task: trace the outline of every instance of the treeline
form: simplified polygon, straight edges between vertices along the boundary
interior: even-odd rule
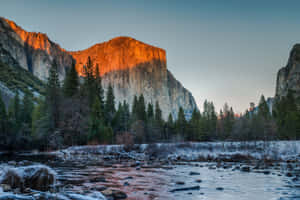
[[[149,103],[145,100],[143,95],[135,96],[131,106],[125,101],[116,105],[113,91],[113,87],[109,85],[106,93],[102,87],[102,82],[99,67],[94,65],[89,57],[84,69],[84,75],[81,80],[78,75],[74,65],[68,70],[62,85],[59,79],[57,66],[54,62],[50,70],[48,79],[45,90],[45,95],[37,99],[29,90],[24,93],[21,98],[18,91],[7,109],[0,97],[0,149],[32,149],[36,148],[45,150],[61,148],[72,145],[103,144],[122,143],[120,144],[147,143],[162,141],[205,140],[209,139],[209,135],[215,130],[215,123],[217,119],[212,102],[206,102],[206,107],[203,116],[196,110],[193,112],[192,119],[187,121],[185,117],[184,110],[180,107],[176,121],[170,113],[167,121],[164,120],[162,111],[158,101],[153,104]]]
[[[230,116],[232,122],[228,126],[228,131],[223,131],[226,136],[225,138],[229,140],[249,141],[254,140],[300,140],[300,111],[298,105],[300,105],[299,99],[295,99],[294,91],[288,91],[287,96],[279,98],[280,97],[275,98],[272,106],[270,107],[267,103],[264,96],[262,95],[259,102],[258,106],[252,110],[247,110],[244,114],[237,118],[233,119]],[[227,119],[222,119],[221,113],[219,123],[222,128],[222,120],[224,123]]]
[[[242,115],[237,117],[232,108],[225,104],[218,114],[215,110],[213,102],[205,101],[203,107],[203,113],[195,109],[192,114],[191,119],[187,120],[183,109],[181,107],[175,120],[171,113],[166,121],[162,118],[163,114],[158,101],[152,104],[145,100],[143,95],[135,96],[131,106],[125,101],[117,105],[111,84],[104,93],[99,66],[94,66],[90,58],[84,67],[84,76],[80,80],[74,65],[68,70],[62,85],[59,79],[56,63],[54,63],[49,72],[49,76],[45,90],[45,96],[41,96],[37,101],[30,91],[23,93],[21,99],[18,91],[7,109],[0,97],[0,149],[41,149],[45,150],[61,148],[73,145],[100,144],[125,144],[129,146],[134,143],[140,143],[188,141],[239,140],[295,139],[300,139],[300,116],[296,101],[292,92],[275,103],[272,115],[263,95],[256,110],[247,111]]]

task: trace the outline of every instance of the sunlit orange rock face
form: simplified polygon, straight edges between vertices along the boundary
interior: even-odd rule
[[[54,43],[51,43],[47,35],[43,33],[29,32],[28,32],[24,30],[20,27],[15,24],[16,23],[7,19],[4,19],[10,27],[20,38],[25,44],[36,50],[40,50],[45,51],[50,54],[51,52],[51,48],[53,44]],[[65,51],[65,50],[59,47],[60,50]]]
[[[10,65],[16,65],[21,67],[32,72],[34,75],[43,80],[46,80],[48,76],[48,72],[51,67],[54,60],[56,60],[58,66],[59,71],[60,79],[63,79],[65,75],[65,69],[69,67],[73,61],[72,55],[70,55],[63,49],[57,44],[51,41],[45,33],[28,32],[23,29],[14,22],[4,18],[0,17],[0,55],[7,56],[1,60],[6,60],[6,63]],[[9,62],[7,57],[10,57]]]
[[[132,68],[137,67],[146,63],[155,63],[160,62],[161,66],[166,70],[166,54],[165,50],[146,44],[132,38],[128,37],[118,37],[106,42],[95,45],[83,51],[69,52],[73,57],[76,61],[76,68],[79,74],[83,75],[83,65],[85,65],[87,60],[89,56],[93,62],[94,66],[98,65],[100,70],[101,76],[108,72],[115,71],[124,70]]]

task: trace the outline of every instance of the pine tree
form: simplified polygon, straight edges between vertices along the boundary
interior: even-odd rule
[[[110,85],[112,84],[109,84],[106,96],[105,105],[105,114],[106,122],[109,124],[111,124],[111,122],[115,113],[116,109],[115,111],[115,99],[112,86]]]
[[[139,97],[138,102],[137,115],[138,113],[138,119],[144,121],[145,123],[146,119],[146,111],[145,102],[143,94],[142,93]]]
[[[153,120],[154,116],[153,105],[150,103],[148,103],[147,112],[147,120]]]
[[[86,65],[83,66],[84,70],[83,69],[84,77],[84,83],[81,88],[81,94],[82,92],[84,97],[85,95],[87,98],[89,107],[93,107],[92,106],[94,102],[94,99],[97,93],[96,91],[95,93],[95,80],[93,68],[93,63],[90,57],[88,57]]]
[[[187,139],[190,140],[201,140],[202,138],[201,139],[200,124],[201,116],[200,112],[196,109],[194,109],[192,115],[190,122],[189,120],[190,127],[191,129],[190,134],[189,134]]]
[[[283,97],[280,98],[282,99],[278,99],[275,103],[273,111],[273,115],[277,123],[279,135],[278,137],[281,139],[299,139],[300,137],[300,112],[298,107],[297,107],[293,92],[293,91],[289,90],[287,96]]]
[[[124,100],[123,103],[123,111],[122,115],[123,114],[121,118],[122,128],[123,126],[124,131],[127,131],[125,132],[129,131],[130,121],[129,123],[130,117],[130,112],[128,103]]]
[[[97,63],[95,73],[95,89],[97,96],[98,94],[99,100],[100,102],[103,110],[104,112],[104,91],[102,85],[102,79],[100,73],[99,65]]]
[[[159,105],[158,101],[156,101],[155,108],[155,119],[156,123],[158,123],[160,127],[162,125],[163,121],[162,116],[162,112]]]
[[[214,102],[210,102],[210,113],[209,111],[210,115],[210,133],[215,134],[216,131],[217,117],[214,104],[212,103]]]
[[[25,93],[22,103],[21,110],[21,120],[22,122],[27,124],[31,126],[32,122],[32,113],[34,108],[33,95],[31,92],[32,91],[29,91]]]
[[[177,119],[176,124],[176,130],[177,134],[182,135],[180,136],[185,136],[186,131],[187,127],[187,122],[185,116],[184,111],[182,107],[180,107],[179,110]]]
[[[21,107],[20,103],[19,92],[17,91],[14,98],[13,99],[10,103],[8,109],[8,119],[10,126],[11,131],[15,134],[19,131],[21,124],[21,116],[20,107]]]
[[[234,120],[234,116],[233,109],[229,107],[227,103],[225,103],[223,107],[224,115],[224,121],[223,119],[224,125],[224,130],[223,139],[225,139],[229,137],[232,131],[234,121],[232,120]]]
[[[112,127],[114,132],[118,132],[123,130],[122,118],[123,116],[123,105],[119,102],[117,111],[115,113],[112,120]]]
[[[134,121],[138,120],[138,114],[139,104],[137,96],[135,94],[132,106],[131,123],[136,122]]]
[[[64,96],[69,97],[71,97],[78,93],[79,84],[78,75],[75,66],[75,64],[73,63],[70,70],[67,71],[66,76],[64,80],[63,88]]]
[[[92,106],[90,116],[90,121],[89,125],[88,138],[89,141],[98,142],[103,142],[103,141],[104,135],[103,137],[105,127],[104,124],[104,116],[101,114],[103,113],[101,110],[101,103],[98,97],[96,97]]]
[[[258,108],[258,114],[259,116],[264,118],[265,119],[269,119],[270,117],[270,112],[266,101],[264,95],[262,95],[260,99],[259,105]]]
[[[171,137],[174,133],[174,122],[171,112],[168,117],[168,120],[166,124],[166,135],[169,140]]]
[[[20,110],[20,100],[19,93],[18,90],[14,98],[13,103],[13,117],[17,125],[19,125],[21,121],[20,118],[21,113]]]
[[[45,115],[46,105],[43,99],[38,99],[38,101],[36,105],[34,105],[34,108],[32,114],[32,132],[31,130],[32,136],[36,136],[37,130],[40,124],[40,122]]]
[[[8,122],[6,110],[4,102],[3,103],[1,92],[0,94],[0,136],[6,134],[7,130],[7,126],[8,124],[7,125]]]
[[[155,137],[156,135],[156,140],[159,140],[166,139],[166,137],[168,136],[164,135],[163,127],[164,125],[164,121],[162,117],[162,112],[159,105],[158,101],[156,101],[155,106],[154,120],[153,127],[154,130],[153,130]],[[149,130],[148,132],[148,136],[150,139],[151,135],[151,130]]]
[[[46,110],[49,115],[49,119],[48,119],[51,125],[49,128],[52,129],[56,129],[59,127],[60,113],[60,109],[61,91],[56,62],[54,60],[53,66],[50,68],[48,80],[46,87]]]

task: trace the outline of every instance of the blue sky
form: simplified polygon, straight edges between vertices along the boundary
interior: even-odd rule
[[[242,112],[247,108],[250,102],[258,102],[260,95],[273,96],[275,92],[276,74],[280,67],[286,64],[290,50],[295,43],[300,42],[300,1],[294,0],[281,1],[277,0],[253,0],[249,1],[237,0],[212,0],[208,1],[194,0],[181,1],[171,0],[134,0],[130,1],[124,0],[110,0],[105,1],[95,0],[50,0],[2,0],[0,8],[0,15],[15,21],[26,30],[47,33],[50,39],[58,43],[67,50],[79,50],[87,48],[96,43],[102,42],[121,35],[130,36],[147,43],[164,48],[167,52],[167,64],[169,69],[182,84],[192,92],[200,108],[205,99],[212,100],[219,111],[225,102],[232,106],[236,112]]]

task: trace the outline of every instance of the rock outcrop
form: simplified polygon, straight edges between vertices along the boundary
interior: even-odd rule
[[[276,93],[276,97],[279,97],[286,96],[288,92],[288,90],[291,90],[295,92],[296,93],[294,93],[296,97],[300,97],[300,44],[296,44],[291,50],[287,65],[279,70],[277,76]]]
[[[52,64],[53,60],[57,60],[60,78],[64,79],[66,68],[71,66],[72,62],[76,62],[76,68],[79,74],[83,76],[83,67],[89,56],[94,64],[99,66],[101,77],[102,75],[104,90],[108,87],[109,83],[113,85],[117,102],[121,102],[125,100],[131,105],[133,101],[134,95],[138,95],[143,94],[147,103],[150,102],[154,104],[157,100],[163,111],[164,118],[166,119],[170,112],[176,118],[180,106],[183,107],[187,117],[191,116],[193,109],[197,108],[195,101],[191,93],[180,84],[167,69],[166,54],[165,50],[144,43],[129,37],[118,37],[106,42],[95,45],[85,50],[73,52],[69,52],[63,49],[57,44],[53,43],[45,34],[39,33],[27,32],[18,26],[14,22],[0,17],[0,60],[8,65],[13,66],[21,67],[31,72],[40,79],[45,80],[48,76],[48,71]]]

